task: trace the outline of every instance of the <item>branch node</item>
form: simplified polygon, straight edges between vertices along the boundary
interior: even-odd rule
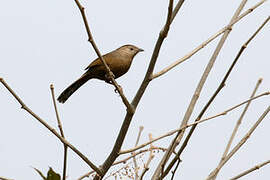
[[[21,110],[22,109],[26,110],[26,105],[22,104],[21,106]]]

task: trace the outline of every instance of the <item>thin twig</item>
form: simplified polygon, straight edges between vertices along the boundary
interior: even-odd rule
[[[200,50],[202,49],[211,42],[222,34],[227,30],[231,28],[231,26],[238,22],[239,21],[244,17],[250,13],[265,2],[267,0],[263,0],[261,1],[252,7],[247,10],[238,17],[233,21],[226,26],[221,29],[215,34],[213,35],[190,52],[178,60],[174,62],[170,65],[158,72],[152,75],[151,79],[154,79],[162,75],[163,75],[181,63],[185,62],[187,60],[195,54]]]
[[[266,161],[253,167],[249,169],[234,177],[229,180],[236,180],[254,171],[255,170],[257,170],[266,165],[270,163],[270,160]]]
[[[12,180],[14,179],[3,178],[5,177],[0,177],[0,180]]]
[[[226,30],[223,35],[218,44],[214,52],[207,65],[193,95],[189,105],[182,121],[180,127],[182,127],[186,126],[194,109],[194,108],[199,97],[203,87],[210,72],[215,62],[218,55],[226,40],[228,36],[231,31],[232,25],[231,28]],[[157,180],[159,176],[160,178],[161,171],[161,167],[165,166],[172,153],[180,142],[184,134],[185,130],[182,131],[177,133],[176,137],[174,138],[169,147],[168,150],[163,157],[156,170],[152,178],[152,180]],[[231,23],[235,21],[239,15],[245,4],[247,0],[243,0],[240,4],[233,16],[230,22]],[[177,160],[176,156],[171,162],[169,167],[166,170],[167,174],[165,172],[162,177],[166,176],[172,167],[173,165]],[[209,100],[209,104],[207,107],[209,106],[212,101],[210,102]],[[180,152],[179,155],[181,154]]]
[[[52,98],[54,107],[57,120],[58,126],[59,129],[62,137],[65,138],[64,133],[62,126],[62,125],[59,115],[56,103],[54,89],[54,87],[52,83],[50,86]],[[63,168],[63,172],[62,179],[64,180],[66,179],[66,175],[67,159],[67,146],[66,144],[62,144],[64,145],[64,155]]]
[[[137,163],[135,156],[134,155],[133,160],[135,172],[135,180],[138,180],[139,176],[138,173],[138,168],[139,170]],[[141,126],[139,128],[139,132],[136,140],[135,147],[138,145],[140,137],[141,137],[141,134],[144,128],[145,127]],[[132,155],[136,152],[135,151],[130,154]]]
[[[175,168],[172,172],[172,175],[171,180],[173,180],[174,177],[177,169],[178,168],[181,161],[181,159],[179,157]]]
[[[139,180],[143,180],[143,178],[145,174],[149,169],[150,162],[151,162],[154,157],[153,150],[154,147],[153,144],[150,144],[150,148],[149,157],[145,165],[141,175],[139,178]],[[149,134],[149,138],[150,142],[152,139],[153,141],[152,134]]]
[[[234,138],[238,130],[238,128],[239,128],[243,118],[246,113],[249,106],[251,102],[251,101],[247,103],[237,122],[235,126],[231,136],[227,144],[224,152],[221,158],[219,163],[221,163],[226,157],[230,148]],[[251,98],[253,98],[255,95],[258,88],[262,81],[261,77],[257,82],[255,87],[250,97]],[[218,172],[217,172],[214,178],[212,179],[216,179]]]
[[[104,59],[101,54],[94,40],[91,32],[90,29],[85,13],[85,9],[80,3],[78,0],[75,0],[76,3],[81,13],[84,23],[88,36],[88,40],[91,44],[95,51],[98,57],[102,62],[105,67],[109,78],[112,83],[113,84],[120,95],[121,98],[127,109],[127,111],[129,111],[132,113],[134,113],[134,109],[125,96],[122,89],[120,85],[115,81],[114,76],[112,72]]]
[[[176,129],[164,134],[165,135],[158,136],[160,137],[155,138],[151,141],[144,143],[136,147],[127,150],[123,150],[118,154],[124,154],[129,153],[142,148],[154,142],[164,138],[172,135],[176,133],[177,132],[182,131],[182,130],[197,124],[199,124],[206,121],[213,119],[217,117],[225,115],[231,111],[247,103],[263,96],[265,96],[270,95],[270,91],[268,91],[254,97],[240,103],[218,114],[195,122],[187,125],[181,128]]]
[[[94,170],[99,174],[102,174],[99,168],[97,167],[85,156],[75,147],[71,144],[64,138],[53,128],[42,119],[29,108],[28,108],[20,98],[10,87],[4,80],[3,78],[0,78],[0,81],[13,96],[18,102],[21,106],[21,108],[25,110],[37,120],[51,132],[63,143],[73,150],[76,154],[80,157]]]
[[[250,129],[246,134],[240,141],[231,151],[221,163],[217,166],[215,170],[212,171],[209,175],[206,180],[211,180],[214,176],[215,178],[216,172],[217,172],[221,169],[230,158],[235,154],[250,137],[254,131],[262,121],[269,112],[270,110],[270,106],[268,106],[268,107],[263,113],[260,117]]]
[[[144,149],[141,150],[136,152],[133,154],[125,158],[118,161],[116,161],[111,165],[114,166],[121,164],[127,164],[127,161],[133,158],[135,158],[139,155],[144,153],[149,152],[152,150],[158,150],[156,151],[162,150],[160,151],[164,152],[168,149],[161,147],[153,146],[152,148]],[[96,172],[95,171],[91,171],[79,177],[77,180],[82,180],[84,178],[88,177],[92,174]],[[174,153],[176,154],[175,151]]]

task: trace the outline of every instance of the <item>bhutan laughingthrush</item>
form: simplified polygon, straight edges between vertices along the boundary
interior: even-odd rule
[[[143,51],[143,49],[141,49],[133,45],[125,45],[113,51],[102,56],[113,73],[115,79],[125,74],[129,69],[131,65],[133,59],[135,55],[139,52]],[[58,98],[59,103],[65,103],[66,100],[79,88],[90,79],[94,78],[98,79],[103,80],[108,83],[111,83],[107,75],[107,71],[101,60],[97,58],[85,69],[86,71],[82,76],[63,91]]]

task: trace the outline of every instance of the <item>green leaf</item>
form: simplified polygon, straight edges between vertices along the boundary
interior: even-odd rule
[[[61,176],[54,171],[50,166],[50,168],[47,173],[47,178],[43,175],[41,171],[36,168],[32,167],[36,170],[34,171],[37,171],[40,176],[41,176],[43,180],[61,180]]]
[[[60,175],[53,171],[53,170],[50,166],[50,168],[47,174],[47,180],[60,180],[61,176],[60,178]]]

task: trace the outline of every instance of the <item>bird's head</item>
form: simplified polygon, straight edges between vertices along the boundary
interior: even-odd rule
[[[138,53],[144,51],[144,50],[133,45],[124,45],[117,49],[117,51],[120,51],[132,57],[133,57]]]

